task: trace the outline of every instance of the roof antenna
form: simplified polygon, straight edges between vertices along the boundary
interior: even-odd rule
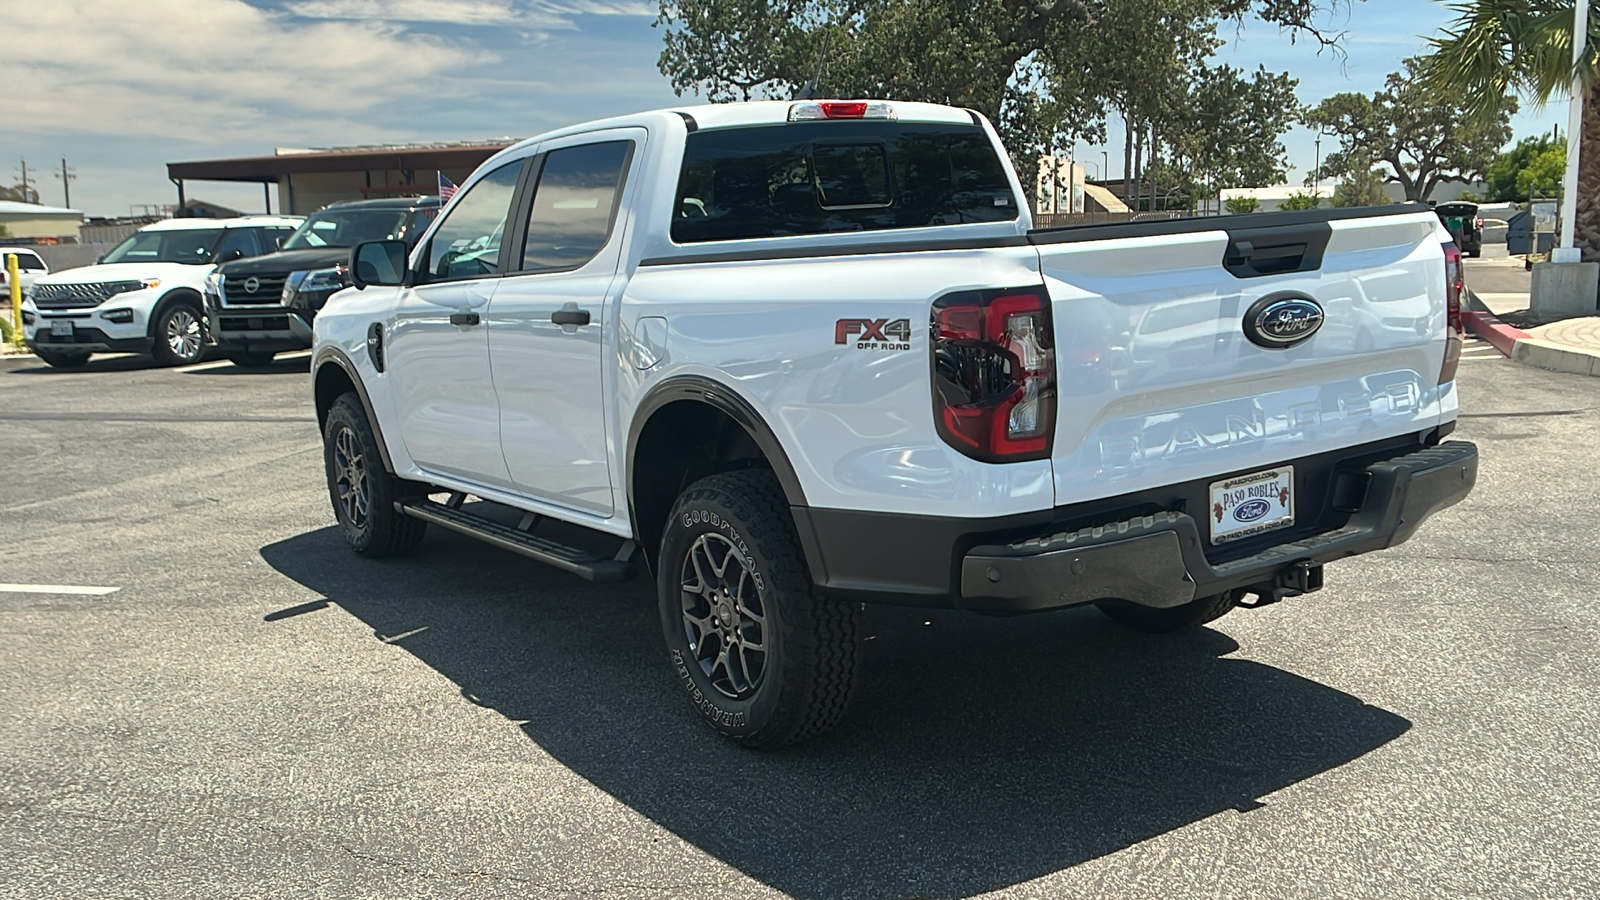
[[[797,100],[810,100],[816,98],[818,92],[820,79],[824,69],[831,35],[831,31],[824,33],[824,40],[820,51],[815,76],[804,84],[796,95]]]

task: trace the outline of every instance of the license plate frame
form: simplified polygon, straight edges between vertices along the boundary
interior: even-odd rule
[[[1210,525],[1210,542],[1215,545],[1236,541],[1292,526],[1295,521],[1296,486],[1293,465],[1286,465],[1234,477],[1211,483],[1208,492],[1208,521]]]
[[[75,335],[75,330],[73,321],[69,319],[52,319],[50,322],[50,328],[49,333],[52,338],[65,338],[72,339]]]

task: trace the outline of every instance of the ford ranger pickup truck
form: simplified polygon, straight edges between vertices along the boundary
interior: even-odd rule
[[[871,602],[1014,615],[1093,604],[1122,626],[1163,633],[1322,588],[1324,564],[1407,541],[1427,517],[1465,498],[1476,481],[1477,448],[1447,438],[1456,423],[1462,275],[1460,256],[1434,212],[1421,206],[1311,211],[1036,230],[996,130],[975,112],[910,102],[772,101],[656,111],[565,128],[514,145],[482,165],[413,248],[397,240],[361,243],[350,254],[351,287],[333,296],[314,323],[313,382],[330,496],[341,532],[357,553],[388,558],[414,549],[431,523],[601,582],[653,574],[668,669],[710,727],[751,748],[777,748],[818,734],[841,720],[857,676],[861,604]]]

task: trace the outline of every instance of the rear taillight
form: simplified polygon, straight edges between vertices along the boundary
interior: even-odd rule
[[[1043,287],[1016,290],[965,292],[946,296],[934,303],[931,320],[934,413],[937,430],[946,442],[967,456],[989,462],[1011,462],[1049,457],[1056,410],[1056,382],[1050,305]]]
[[[1438,382],[1444,384],[1453,381],[1456,376],[1461,355],[1464,326],[1462,311],[1462,297],[1464,290],[1464,269],[1460,249],[1453,243],[1443,244],[1445,259],[1447,327],[1447,341],[1445,355]]]

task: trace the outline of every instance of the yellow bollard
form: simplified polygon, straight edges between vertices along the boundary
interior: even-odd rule
[[[24,345],[23,329],[21,312],[22,296],[18,258],[17,254],[5,254],[5,263],[9,287],[12,330],[12,338],[14,345],[20,347]]]

